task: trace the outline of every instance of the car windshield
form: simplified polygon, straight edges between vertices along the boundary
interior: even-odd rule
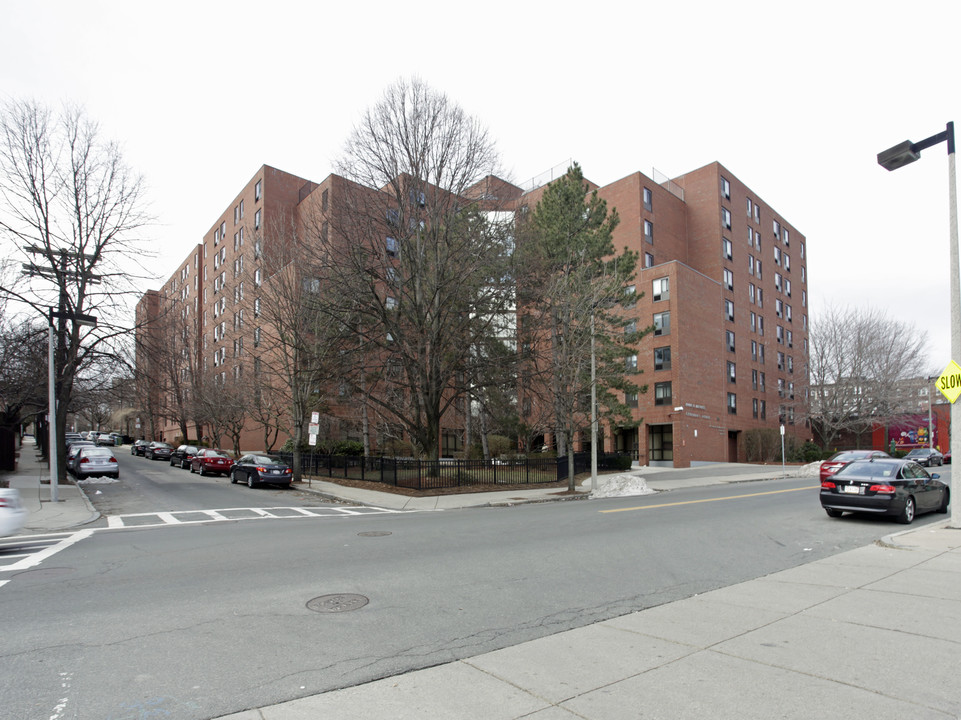
[[[906,457],[911,457],[924,456],[930,453],[930,450],[924,449],[913,449],[908,453]]]
[[[839,477],[843,476],[844,479],[852,479],[856,477],[874,478],[878,477],[893,478],[897,476],[898,469],[904,464],[896,460],[884,459],[876,459],[872,460],[864,460],[852,462],[840,469],[834,476]]]
[[[830,458],[830,461],[851,461],[865,457],[872,451],[843,451],[836,454]]]
[[[252,456],[249,461],[258,464],[281,464],[282,462],[280,459],[273,457],[262,455],[257,456]]]
[[[213,457],[226,458],[228,457],[225,452],[221,451],[213,450],[208,450],[205,456],[208,457]]]

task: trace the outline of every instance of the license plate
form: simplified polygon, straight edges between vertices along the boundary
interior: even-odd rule
[[[281,472],[281,471],[276,469],[271,471],[272,474],[280,474]]]
[[[849,485],[843,486],[842,491],[847,494],[860,494],[860,486]]]

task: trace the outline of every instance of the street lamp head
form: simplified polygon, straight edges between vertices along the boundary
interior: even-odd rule
[[[920,158],[920,153],[916,150],[914,144],[909,140],[907,140],[882,152],[877,155],[877,163],[889,171],[894,170],[914,162]]]

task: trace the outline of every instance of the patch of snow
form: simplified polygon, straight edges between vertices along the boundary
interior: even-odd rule
[[[819,477],[821,461],[818,461],[801,466],[797,469],[797,477],[813,477],[811,478]]]
[[[638,475],[628,474],[598,475],[598,486],[589,497],[596,498],[619,497],[652,494],[656,491],[648,487],[644,478]]]

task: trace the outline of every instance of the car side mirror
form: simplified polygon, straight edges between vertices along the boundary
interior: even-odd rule
[[[940,474],[938,473],[932,473],[930,477],[932,478],[930,479],[938,479],[940,478]]]

